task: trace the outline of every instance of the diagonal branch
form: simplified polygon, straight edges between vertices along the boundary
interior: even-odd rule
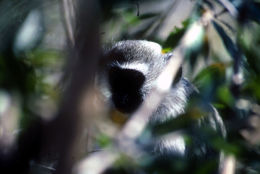
[[[148,123],[149,119],[152,114],[156,109],[169,90],[173,81],[176,76],[179,69],[180,68],[185,56],[185,52],[194,45],[198,41],[198,37],[202,35],[204,30],[203,27],[205,25],[205,21],[211,20],[211,18],[205,18],[204,16],[198,21],[193,23],[189,29],[185,34],[179,45],[175,50],[174,53],[165,69],[158,78],[156,83],[153,88],[151,92],[138,110],[132,115],[130,120],[126,124],[122,130],[118,135],[116,140],[114,146],[108,148],[103,151],[93,154],[89,156],[85,159],[80,162],[76,168],[75,172],[81,174],[90,172],[93,174],[98,174],[105,170],[106,168],[110,166],[119,158],[120,152],[124,152],[133,157],[140,152],[134,140],[138,138],[143,131],[145,127]],[[128,149],[134,149],[130,153]],[[100,161],[103,161],[101,166]],[[119,150],[116,149],[119,148]]]

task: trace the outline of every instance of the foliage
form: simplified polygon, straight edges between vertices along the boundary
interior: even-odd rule
[[[186,134],[185,141],[192,146],[193,141],[189,138],[194,132],[190,126],[196,119],[206,117],[208,109],[205,103],[210,103],[218,109],[227,129],[227,138],[213,136],[211,131],[205,126],[201,132],[195,132],[203,137],[217,152],[223,151],[227,155],[235,156],[237,163],[236,173],[257,174],[260,170],[260,67],[259,63],[260,57],[260,6],[258,0],[200,0],[194,1],[194,8],[190,16],[182,22],[182,27],[172,25],[167,37],[159,37],[159,30],[165,27],[164,21],[174,7],[164,8],[160,11],[155,11],[143,13],[139,7],[140,3],[155,4],[161,3],[157,1],[135,1],[99,1],[102,17],[100,25],[101,29],[101,41],[105,43],[123,39],[147,39],[159,42],[163,48],[163,52],[171,51],[178,47],[184,35],[194,23],[209,15],[209,23],[204,26],[202,35],[192,35],[198,42],[186,50],[185,55],[184,65],[189,64],[185,75],[192,75],[191,80],[198,89],[204,102],[190,101],[187,112],[180,118],[173,119],[165,123],[146,130],[138,139],[137,146],[144,154],[141,159],[122,152],[113,169],[109,169],[111,173],[193,173],[211,173],[217,164],[217,159],[211,159],[201,167],[199,159],[192,161],[183,161],[177,158],[161,158],[149,153],[149,143],[151,143],[151,131],[159,137],[171,133],[175,133],[185,128],[191,128]],[[46,167],[56,167],[57,160],[47,159],[44,147],[54,139],[44,138],[43,130],[50,134],[47,130],[57,130],[47,124],[56,119],[57,113],[62,102],[71,102],[61,100],[66,97],[67,82],[59,86],[67,72],[65,64],[70,65],[80,60],[71,63],[66,57],[74,51],[65,49],[65,44],[55,47],[59,42],[65,42],[65,32],[60,28],[65,28],[60,21],[64,19],[57,11],[48,12],[48,8],[60,5],[56,2],[32,0],[13,1],[3,0],[0,4],[1,13],[0,20],[1,24],[0,67],[0,172],[7,173],[19,172],[24,173],[44,173],[45,167],[34,169],[39,161],[39,166],[46,161]],[[118,123],[114,123],[108,113],[97,112],[101,120],[94,130],[92,148],[84,151],[81,156],[85,156],[92,150],[113,146],[115,132],[119,130],[125,122],[125,117],[117,114]],[[27,42],[19,41],[21,31],[28,32],[26,36]],[[37,22],[28,22],[30,14],[38,14]],[[28,25],[32,28],[38,28],[37,32],[22,30],[24,25]],[[16,47],[17,42],[23,43],[23,47]],[[103,111],[103,105],[99,104],[98,109]],[[58,152],[53,152],[52,156],[59,156]],[[46,173],[53,173],[53,169],[48,169]],[[88,131],[92,129],[90,124]],[[9,15],[11,20],[7,20]],[[26,4],[30,4],[25,8]],[[34,161],[35,165],[30,161]]]

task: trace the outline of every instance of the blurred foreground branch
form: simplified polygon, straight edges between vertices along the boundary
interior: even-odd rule
[[[82,120],[82,115],[80,112],[80,104],[84,93],[88,93],[91,86],[93,85],[94,77],[100,53],[99,34],[99,10],[97,2],[94,0],[78,0],[73,2],[75,5],[75,14],[71,11],[65,14],[66,23],[66,27],[68,31],[68,58],[66,70],[64,74],[65,88],[59,111],[55,120],[51,122],[46,130],[45,138],[48,139],[44,142],[50,142],[44,148],[54,148],[56,153],[58,154],[58,163],[56,173],[61,174],[67,174],[71,173],[71,169],[78,157],[74,155],[79,153],[79,149],[77,147],[78,140],[82,132],[83,125]],[[73,30],[70,20],[73,15],[75,16],[75,30]],[[73,8],[74,6],[68,4],[72,1],[64,1],[64,8],[70,7]]]
[[[224,167],[223,165],[223,171],[222,169],[221,174],[234,174],[235,172],[235,167],[236,161],[234,156],[230,155],[229,155],[226,157],[225,158],[223,163]]]

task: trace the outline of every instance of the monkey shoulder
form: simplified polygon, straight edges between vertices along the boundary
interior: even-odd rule
[[[202,107],[206,114],[204,115],[196,115],[197,119],[194,121],[190,122],[189,126],[184,128],[179,131],[173,131],[173,133],[170,133],[157,139],[155,143],[155,152],[162,155],[165,154],[174,154],[174,156],[190,156],[199,157],[206,156],[211,157],[219,154],[211,146],[209,141],[212,141],[208,137],[208,132],[205,132],[205,130],[209,130],[217,136],[225,137],[226,132],[224,124],[221,117],[216,109],[210,104],[205,102],[201,97],[196,87],[190,82],[186,78],[182,78],[177,84],[174,84],[168,93],[152,116],[150,122],[151,125],[161,124],[175,119],[186,114],[191,114],[192,115],[198,113],[188,113],[190,108],[195,107],[189,105],[201,105],[198,107]],[[185,137],[190,138],[190,145],[186,145]],[[195,103],[191,102],[194,98]]]

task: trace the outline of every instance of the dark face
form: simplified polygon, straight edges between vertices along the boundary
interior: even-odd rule
[[[145,76],[140,72],[132,69],[123,69],[119,67],[111,67],[109,70],[109,83],[112,94],[112,100],[116,108],[120,111],[124,113],[131,113],[133,112],[139,107],[143,100],[143,97],[141,89],[143,85],[145,80]]]

